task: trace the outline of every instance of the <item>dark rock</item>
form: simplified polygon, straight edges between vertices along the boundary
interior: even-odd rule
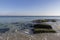
[[[30,26],[34,28],[32,29],[31,29],[33,33],[56,33],[55,29],[54,31],[51,25],[45,24],[35,24],[32,26]]]
[[[45,24],[36,24],[32,26],[35,28],[39,28],[48,29],[52,29],[51,25]]]
[[[38,19],[39,20],[34,20],[31,22],[36,23],[48,22],[56,22],[56,20],[54,19],[42,19],[44,20]]]
[[[10,28],[0,28],[0,33],[4,33],[10,30],[8,29]]]
[[[39,33],[56,33],[56,31],[52,30],[52,31],[40,30],[38,31],[33,31],[34,34]]]
[[[52,22],[56,22],[56,20],[54,19],[44,19],[47,20],[49,23],[49,21]]]
[[[19,24],[19,22],[12,22],[14,23],[10,23],[13,24]]]

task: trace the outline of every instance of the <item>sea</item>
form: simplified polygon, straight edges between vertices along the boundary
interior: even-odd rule
[[[43,40],[41,39],[46,40],[60,40],[60,16],[0,16],[0,40],[19,40],[23,39],[21,40],[24,40],[24,38],[27,40],[27,38],[35,40],[38,38],[38,40]],[[33,35],[29,34],[29,35],[24,33],[25,30],[21,31],[23,30],[19,30],[25,27],[27,26],[22,26],[22,28],[20,24],[17,25],[13,24],[10,23],[16,23],[17,22],[21,23],[24,22],[24,23],[28,21],[37,20],[38,19],[54,19],[58,22],[48,22],[47,24],[51,25],[53,29],[54,30],[58,33],[53,33],[49,34],[51,33],[47,33],[41,34],[42,33]],[[17,29],[17,30],[16,31],[16,29]],[[30,36],[31,36],[31,37],[30,38]],[[20,39],[20,38],[21,38],[21,39]]]
[[[21,22],[30,21],[38,19],[60,19],[60,16],[0,16],[0,23],[6,23],[17,22]]]
[[[32,21],[32,20],[37,20],[37,19],[56,19],[58,21],[54,23],[51,23],[52,22],[46,23],[52,25],[53,28],[54,28],[55,30],[58,30],[60,32],[60,16],[0,16],[0,30],[1,28],[6,28],[6,25],[5,24],[7,24],[8,26],[9,26],[9,28],[12,27],[8,25],[9,23],[15,23],[15,22],[19,22],[20,24],[24,22],[24,23],[29,21]],[[2,26],[1,24],[3,24]],[[20,26],[21,29],[21,26]],[[7,23],[8,23],[8,24]],[[16,26],[15,27],[16,27]],[[25,26],[24,27],[25,27]],[[58,30],[59,29],[59,30]]]

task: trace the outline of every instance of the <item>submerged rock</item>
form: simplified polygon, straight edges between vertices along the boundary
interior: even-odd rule
[[[54,31],[51,25],[45,24],[36,24],[32,26],[33,28],[33,32],[36,33],[55,33],[57,31]]]
[[[10,23],[13,24],[19,24],[19,22],[12,22],[14,23]]]
[[[39,28],[48,29],[52,29],[51,25],[45,24],[34,24],[33,27],[35,28]]]
[[[56,20],[54,19],[42,19],[44,20],[40,19],[35,20],[31,21],[34,23],[38,23],[47,22],[56,22]]]
[[[52,27],[51,25],[42,23],[32,23],[32,24],[28,26],[29,33],[35,34],[36,33],[56,33],[56,32]],[[27,32],[28,32],[28,31],[27,30]]]
[[[4,33],[10,30],[8,29],[10,28],[0,28],[0,33]]]

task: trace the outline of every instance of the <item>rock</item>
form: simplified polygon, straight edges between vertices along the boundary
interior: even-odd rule
[[[9,28],[1,28],[0,31],[0,33],[6,33],[4,32],[9,31]]]
[[[52,28],[50,25],[46,24],[36,24],[32,27],[37,28],[49,29],[53,29]]]
[[[33,33],[56,33],[55,29],[54,31],[53,28],[50,26],[52,25],[44,24],[35,24],[32,26],[30,26],[34,28],[32,29],[31,29]]]
[[[54,19],[46,19],[40,20],[42,19],[39,19],[31,21],[34,23],[38,23],[47,22],[56,22],[56,20]]]
[[[13,24],[19,24],[19,22],[12,22],[14,23],[10,23]]]
[[[56,20],[54,19],[44,19],[47,20],[49,23],[49,21],[52,22],[56,22]]]

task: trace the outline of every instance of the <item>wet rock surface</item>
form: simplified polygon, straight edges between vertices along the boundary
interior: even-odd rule
[[[31,21],[34,23],[38,23],[47,22],[56,22],[56,20],[54,19],[39,19]]]
[[[42,23],[37,24],[39,23],[34,24],[34,23],[30,26],[28,27],[32,28],[30,30],[34,33],[32,34],[39,33],[56,33],[56,32],[52,27],[52,26],[48,24],[42,24],[44,23],[40,24]]]

